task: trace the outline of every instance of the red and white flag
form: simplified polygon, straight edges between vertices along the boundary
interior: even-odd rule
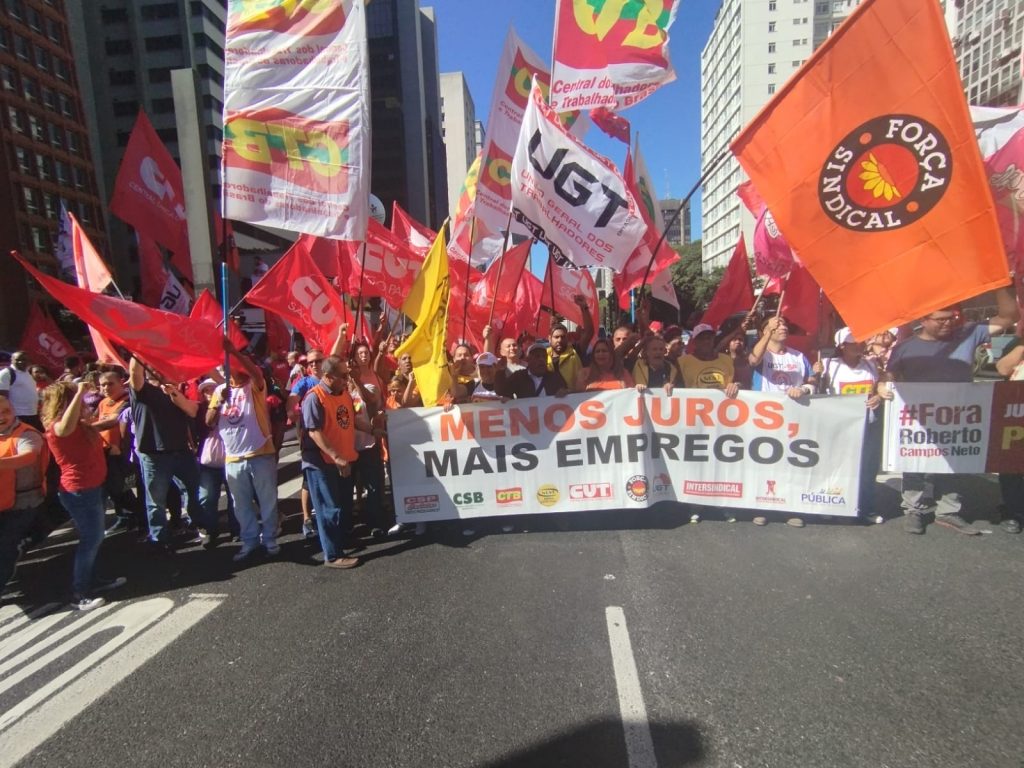
[[[353,332],[352,315],[330,282],[317,267],[309,255],[306,238],[300,238],[248,293],[244,298],[248,303],[274,313],[291,323],[306,339],[308,348],[315,347],[325,352],[333,346],[340,324],[349,323],[349,335]]]
[[[206,374],[223,360],[221,337],[209,324],[69,285],[56,278],[40,273],[17,252],[11,252],[13,256],[51,296],[89,325],[95,342],[100,333],[129,350],[150,366],[174,382],[186,381]],[[123,361],[116,360],[117,364],[124,365]],[[97,352],[103,354],[98,345]]]
[[[413,218],[395,201],[393,205],[391,228],[391,232],[424,258],[427,252],[436,238],[437,234]]]
[[[333,0],[329,2],[229,3],[225,46],[223,175],[224,215],[228,218],[331,238],[363,240],[369,215],[370,151],[369,70],[364,2],[360,0]]]
[[[184,193],[181,171],[161,140],[144,112],[140,111],[119,167],[110,204],[111,212],[130,225],[142,236],[150,238],[172,252],[172,262],[189,281],[193,282],[189,246]]]
[[[512,175],[516,181],[512,192],[513,216],[538,240],[545,243],[556,263],[571,262],[577,266],[598,266],[621,270],[629,256],[641,241],[647,229],[637,203],[622,176],[610,161],[594,152],[563,127],[556,114],[543,100],[539,85],[535,80],[512,165]]]
[[[674,81],[675,74],[668,57],[669,29],[675,18],[679,0],[646,0],[642,2],[589,2],[582,0],[557,0],[553,56],[554,62],[551,83],[551,107],[559,112],[602,107],[611,110],[620,110],[640,102],[661,86]]]
[[[990,187],[995,203],[1001,233],[1008,257],[1019,277],[1024,270],[1024,108],[997,108],[971,107],[971,114]]]
[[[415,278],[423,263],[424,256],[411,248],[402,240],[374,219],[369,219],[364,251],[363,243],[344,241],[338,243],[342,274],[346,276],[345,286],[348,293],[353,296],[361,295],[365,299],[371,297],[380,297],[392,307],[400,307],[411,290]]]
[[[38,304],[32,304],[23,336],[19,348],[25,350],[33,362],[43,365],[53,376],[59,375],[64,368],[65,358],[73,354],[74,350],[52,317],[45,313]]]
[[[584,324],[584,316],[580,307],[575,301],[575,297],[581,296],[586,299],[591,315],[592,327],[597,329],[599,302],[595,283],[589,271],[585,269],[572,269],[558,266],[549,259],[540,298],[541,307],[545,307],[579,326]]]

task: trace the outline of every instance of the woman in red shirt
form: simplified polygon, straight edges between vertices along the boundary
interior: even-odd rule
[[[59,498],[79,531],[79,543],[75,553],[73,573],[73,607],[79,610],[90,610],[106,603],[97,593],[123,586],[125,578],[108,580],[95,578],[95,563],[104,535],[104,485],[107,469],[102,440],[96,430],[83,421],[83,397],[93,388],[89,382],[83,381],[76,385],[65,382],[58,382],[44,389],[40,415],[50,451],[60,470]]]

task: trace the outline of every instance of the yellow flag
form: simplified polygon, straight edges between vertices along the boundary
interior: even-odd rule
[[[449,275],[446,242],[447,221],[441,228],[401,309],[417,326],[404,343],[397,348],[395,356],[410,355],[418,388],[425,406],[435,406],[451,385],[445,350],[445,341],[447,326],[447,310],[449,295]]]

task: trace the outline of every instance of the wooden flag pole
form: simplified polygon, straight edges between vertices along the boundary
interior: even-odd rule
[[[363,314],[362,310],[365,267],[365,261],[367,250],[367,242],[364,238],[361,255],[360,268],[360,276],[358,293],[356,307],[356,315],[352,337],[353,341],[359,338],[359,330]]]
[[[498,291],[500,288],[500,283],[503,267],[504,257],[507,252],[510,235],[512,216],[511,207],[510,210],[501,252],[494,295],[493,294],[487,324],[491,325],[493,318]]]

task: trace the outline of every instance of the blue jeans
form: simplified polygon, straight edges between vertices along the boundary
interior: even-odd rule
[[[323,470],[307,466],[304,471],[310,493],[312,505],[316,510],[319,537],[326,561],[332,561],[344,556],[343,551],[343,543],[352,512],[354,483],[352,477],[341,477],[333,466]]]
[[[74,598],[90,597],[94,579],[95,564],[100,546],[103,542],[105,514],[104,505],[104,490],[102,486],[77,492],[59,490],[59,499],[74,522],[79,534],[79,542],[75,551],[72,586]]]
[[[163,453],[138,453],[146,491],[146,506],[149,525],[149,540],[156,542],[166,542],[168,537],[166,500],[172,478],[176,478],[184,488],[187,499],[187,509],[190,517],[200,525],[207,526],[209,521],[204,520],[199,502],[199,478],[198,463],[195,456],[189,451],[174,451]]]
[[[269,549],[276,547],[278,521],[277,512],[277,458],[275,453],[227,463],[225,467],[229,489],[234,499],[235,511],[240,527],[240,537],[244,548],[248,549],[259,545],[261,529],[263,544]]]
[[[390,525],[383,519],[383,465],[380,446],[376,445],[368,449],[360,450],[357,462],[353,466],[355,481],[366,490],[366,497],[363,503],[363,521],[372,528],[388,529]]]
[[[207,532],[214,537],[220,530],[219,502],[222,489],[227,490],[227,517],[229,529],[233,535],[238,535],[240,530],[234,512],[233,498],[227,484],[226,470],[222,467],[211,467],[199,465],[199,502],[202,509]]]

